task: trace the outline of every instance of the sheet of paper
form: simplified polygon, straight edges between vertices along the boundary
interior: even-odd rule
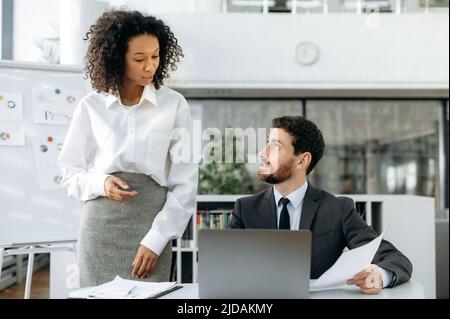
[[[90,291],[89,297],[94,298],[118,299],[127,298],[131,292],[136,288],[136,285],[132,283],[128,283],[119,281],[116,276],[116,278],[114,281],[106,283],[95,288]]]
[[[6,93],[0,92],[0,146],[5,145],[12,145],[16,146],[21,145],[25,145],[25,137],[23,121],[23,110],[22,95],[17,93]]]
[[[384,233],[382,234],[370,242],[357,248],[343,252],[333,266],[324,273],[316,280],[310,282],[310,291],[317,291],[334,289],[338,289],[345,285],[347,280],[352,278],[356,274],[360,272],[370,265],[379,247]]]
[[[102,298],[115,299],[146,299],[151,298],[159,294],[172,288],[176,285],[176,282],[146,282],[124,279],[117,275],[114,280],[96,287],[87,287],[75,290],[69,294],[69,298],[87,298],[98,299]]]
[[[55,87],[49,87],[44,86],[33,88],[32,93],[33,101],[32,99],[33,116],[33,120],[35,123],[46,124],[69,125],[72,118],[73,112],[78,102],[83,96],[83,92],[74,90],[65,90]]]

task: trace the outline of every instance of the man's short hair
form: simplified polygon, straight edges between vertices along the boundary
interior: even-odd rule
[[[294,148],[294,154],[297,155],[306,152],[310,152],[312,156],[310,164],[307,169],[306,173],[308,174],[312,171],[323,155],[325,146],[321,130],[312,122],[300,116],[284,116],[273,119],[272,123],[272,127],[275,128],[283,129],[290,134],[293,138],[292,144]]]

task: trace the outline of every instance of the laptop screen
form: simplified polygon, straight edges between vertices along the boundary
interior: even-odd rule
[[[307,230],[290,231],[292,230],[257,229],[207,230],[203,229],[199,231],[199,258],[198,262],[199,294],[199,298],[280,298],[284,299],[291,298],[307,298],[309,293],[309,287],[311,256],[311,232]]]

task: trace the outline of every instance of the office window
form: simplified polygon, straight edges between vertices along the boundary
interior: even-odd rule
[[[293,7],[294,3],[296,7],[294,8],[296,13],[322,13],[329,10],[329,1],[323,0],[299,0],[295,1],[288,1],[287,6],[292,9],[292,5]]]
[[[12,59],[19,61],[55,63],[59,63],[60,56],[59,23],[59,14],[60,0],[42,0],[38,1],[22,0],[13,0],[12,54]]]
[[[264,145],[268,135],[258,135],[258,127],[268,134],[271,127],[271,122],[273,118],[286,115],[302,115],[302,102],[295,100],[189,100],[193,120],[201,120],[201,132],[220,132],[224,144],[226,133],[226,128],[241,128],[243,133],[247,129],[254,130],[257,139],[253,148],[249,141],[251,134],[246,135],[235,132],[236,140],[233,147],[234,156],[228,157],[233,159],[233,163],[229,163],[223,159],[227,153],[224,148],[222,152],[222,162],[227,162],[219,165],[200,163],[199,194],[251,194],[264,189],[267,185],[259,181],[256,177],[259,165],[258,161],[251,163],[257,156],[260,144]],[[240,162],[237,156],[239,141],[244,147],[244,160]],[[202,150],[206,149],[211,140],[203,140],[202,145]]]
[[[332,193],[377,194],[407,194],[429,196],[436,196],[438,204],[440,195],[439,184],[439,126],[442,107],[441,101],[308,101],[306,107],[306,117],[316,123],[323,132],[327,150],[311,177],[318,186]]]
[[[371,12],[390,13],[394,12],[403,13],[417,13],[440,12],[448,12],[449,2],[448,0],[340,0],[340,8],[336,8],[336,4],[339,1],[328,1],[330,4],[330,13],[338,9],[342,12],[357,12],[359,8],[363,12]],[[334,6],[330,3],[335,3]]]
[[[409,13],[431,12],[434,13],[448,13],[449,7],[449,0],[419,0],[413,1],[403,0],[402,3],[404,3],[403,8],[404,8],[404,12]]]
[[[267,5],[267,13],[289,13],[294,12],[298,14],[307,13],[356,13],[360,12],[365,13],[377,12],[382,13],[391,13],[395,12],[402,13],[448,12],[449,0],[298,0],[294,1],[290,0],[269,0],[265,2],[262,0],[223,0],[227,3],[225,7],[227,12],[250,12],[261,13],[265,12],[264,6]]]
[[[372,12],[389,13],[395,11],[396,5],[397,0],[341,0],[341,12],[357,12],[359,11],[364,12]]]
[[[140,10],[149,13],[157,15],[164,14],[193,14],[206,5],[205,2],[214,3],[220,2],[221,0],[153,0],[108,0],[107,2],[112,6],[116,8],[127,7],[125,8]],[[96,0],[101,1],[103,0]]]
[[[226,11],[229,13],[262,13],[263,11],[263,1],[261,0],[223,0],[226,1]],[[272,4],[273,6],[274,2],[275,1],[269,1],[269,5]]]

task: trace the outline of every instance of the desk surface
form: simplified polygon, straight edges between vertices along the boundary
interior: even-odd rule
[[[383,289],[381,293],[377,295],[366,295],[360,292],[359,288],[355,286],[349,286],[344,289],[316,292],[310,292],[310,299],[425,299],[424,288],[419,282],[410,281],[394,288]],[[198,284],[182,284],[183,288],[161,297],[160,299],[199,299],[198,294]]]

